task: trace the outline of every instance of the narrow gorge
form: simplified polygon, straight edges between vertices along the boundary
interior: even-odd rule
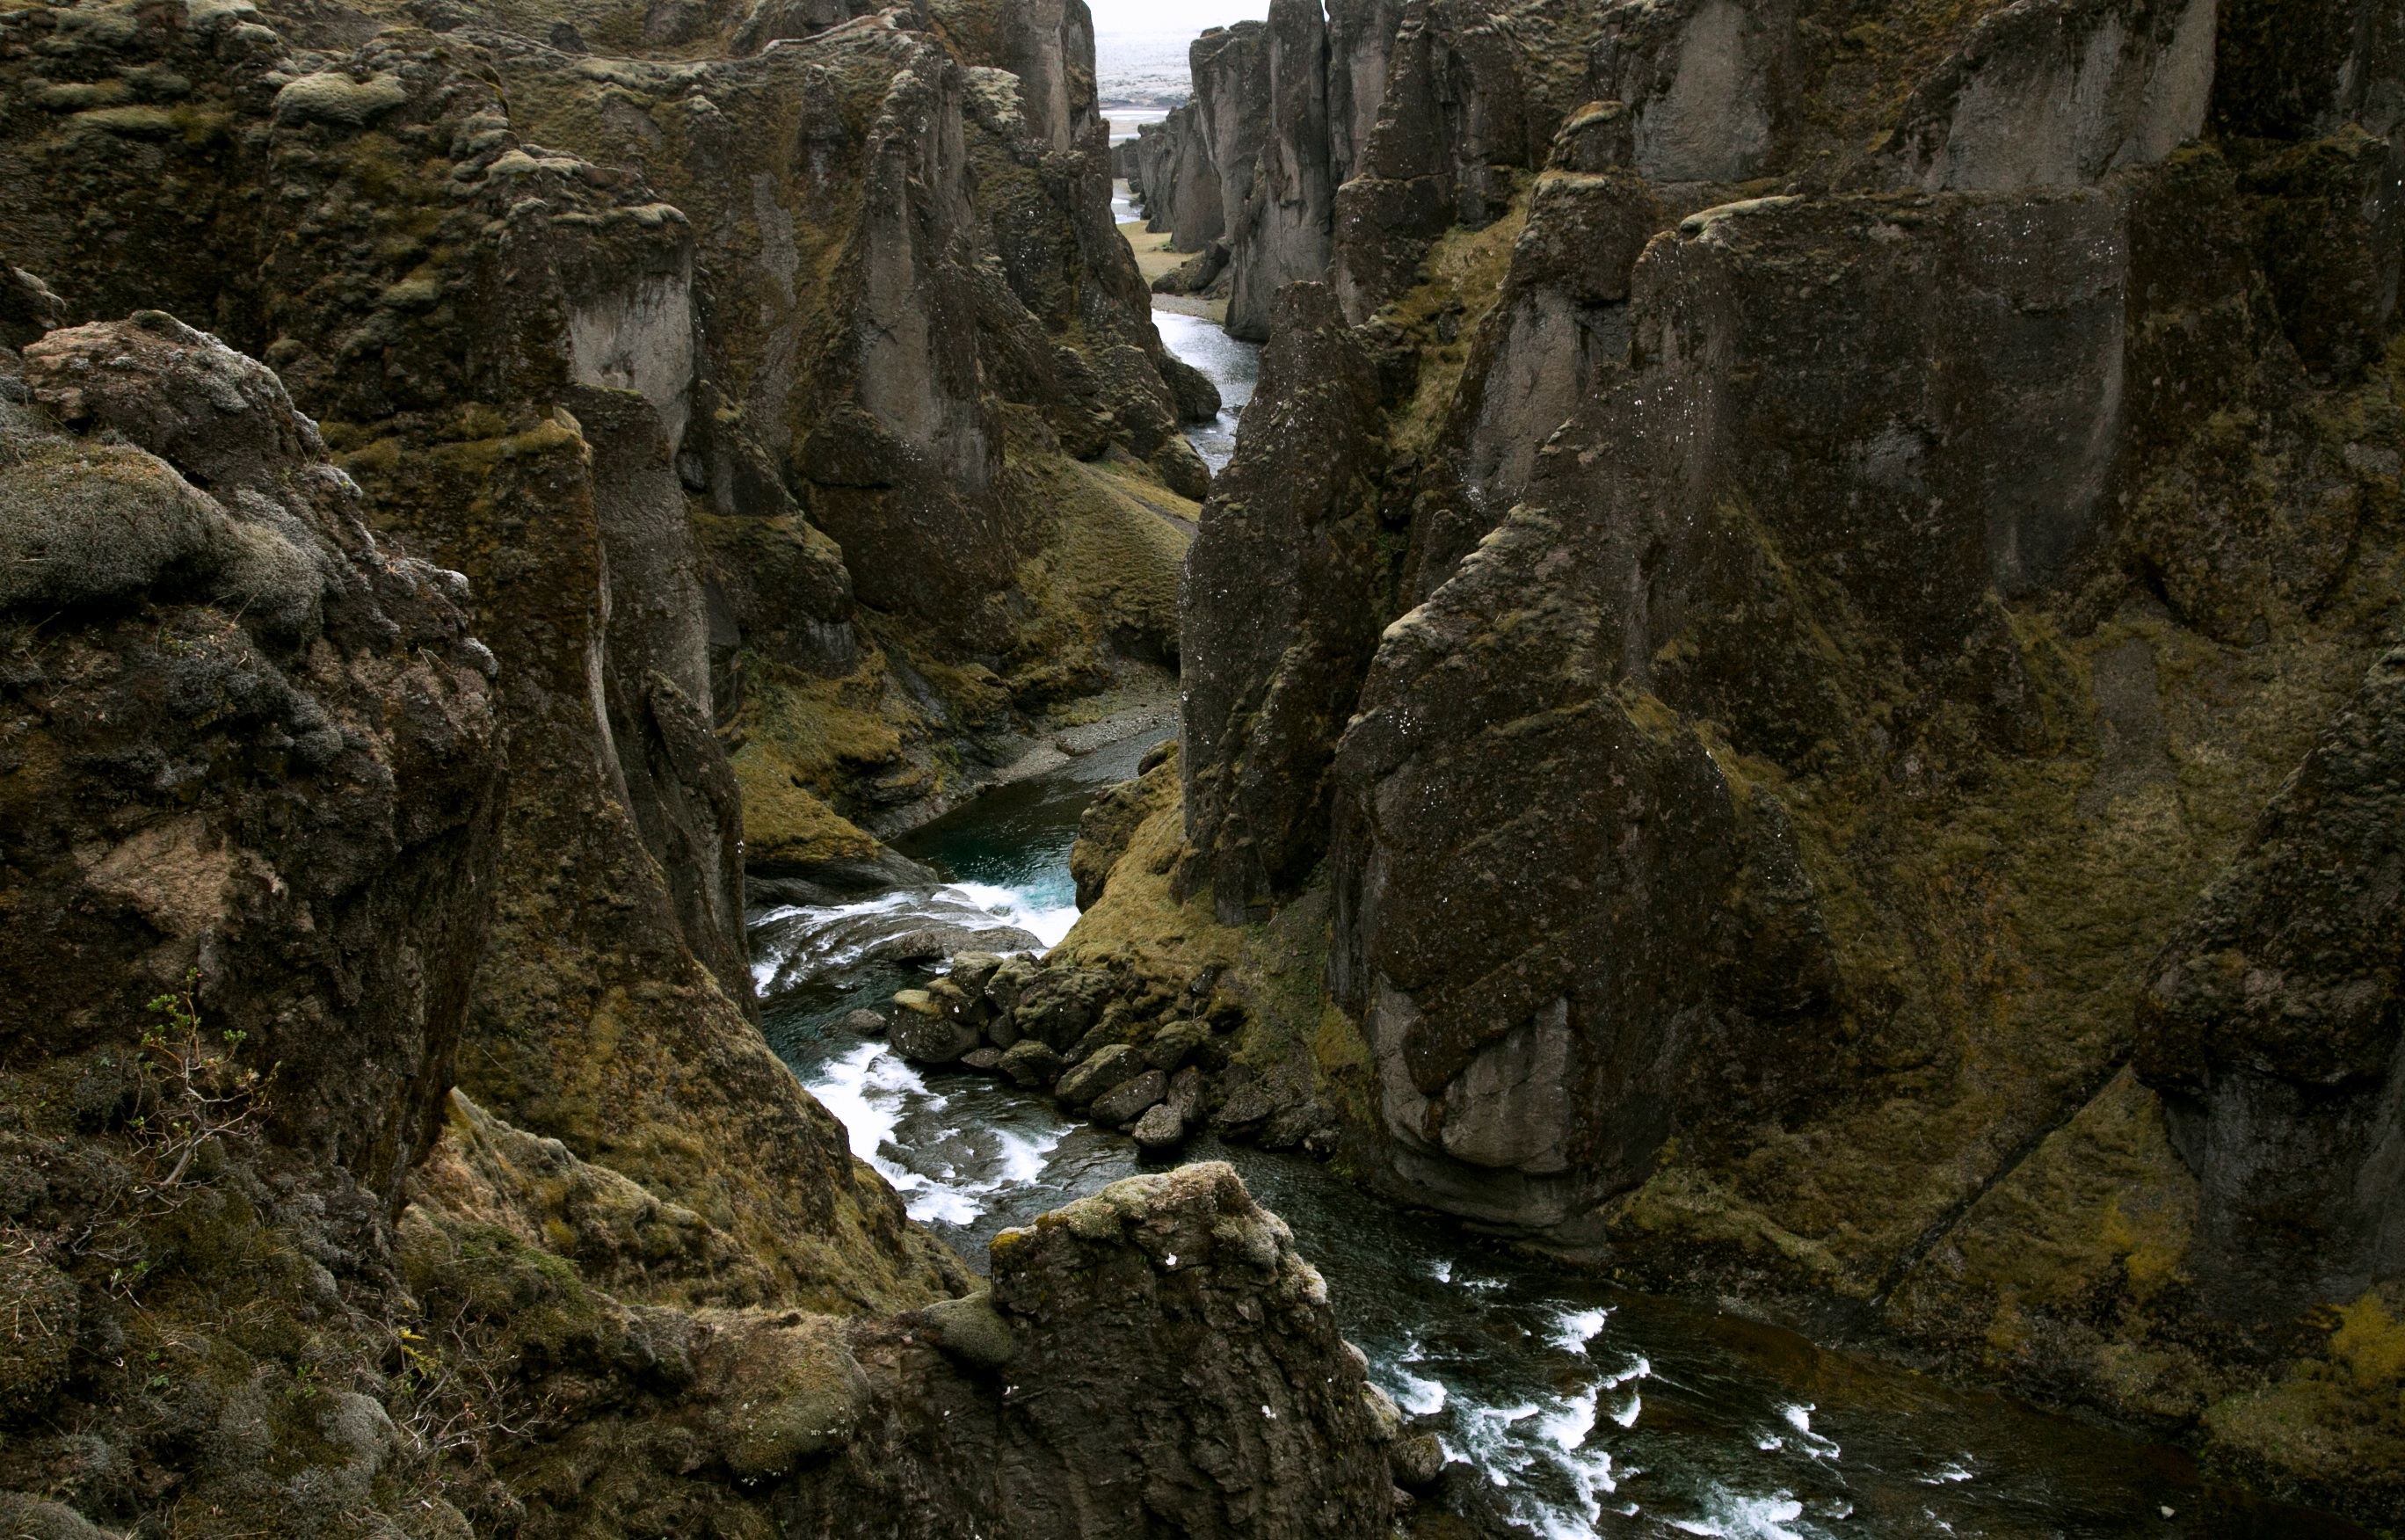
[[[1127,120],[1075,0],[0,0],[0,1519],[24,1536],[659,1536],[2359,1535],[2405,1526],[2405,5],[2383,0],[1289,0],[1191,41],[1182,105]]]

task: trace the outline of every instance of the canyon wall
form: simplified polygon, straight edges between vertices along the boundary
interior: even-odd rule
[[[1401,8],[1375,114],[1326,112],[1325,143],[1264,145],[1253,166],[1350,163],[1333,196],[1326,268],[1282,295],[1236,455],[1206,505],[1187,575],[1183,785],[1155,788],[1062,960],[1116,979],[1130,1035],[1146,1012],[1242,1016],[1244,1080],[1210,1093],[1220,1113],[1257,1092],[1385,1192],[1584,1256],[1634,1281],[1722,1289],[1858,1330],[1957,1370],[2183,1435],[2247,1480],[2393,1523],[2405,1495],[2384,1362],[2405,1310],[2397,1254],[2395,905],[2384,816],[2400,597],[2397,283],[2405,260],[2405,150],[2394,6],[2058,0],[1944,7],[1687,1]]]
[[[1175,657],[1174,577],[1206,474],[1175,426],[1195,382],[1161,355],[1132,258],[1110,225],[1087,14],[1075,3],[850,14],[839,5],[265,9],[236,4],[31,6],[0,13],[0,825],[8,997],[0,1217],[0,1512],[27,1533],[984,1533],[1006,1512],[1045,1535],[1124,1533],[1132,1492],[1195,1534],[1381,1533],[1391,1421],[1335,1331],[1319,1280],[1225,1169],[1201,1168],[1108,1192],[1010,1239],[986,1284],[914,1224],[751,1020],[745,872],[851,875],[882,859],[876,837],[958,801],[1057,706],[1153,679]],[[1208,1395],[1156,1379],[1161,1362],[1209,1369]]]

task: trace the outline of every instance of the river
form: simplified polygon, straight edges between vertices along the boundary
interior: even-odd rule
[[[1628,1292],[1572,1267],[1516,1254],[1438,1221],[1385,1208],[1312,1160],[1205,1140],[1188,1144],[1178,1159],[1228,1158],[1321,1267],[1348,1337],[1369,1355],[1373,1378],[1458,1461],[1431,1502],[1464,1518],[1469,1534],[1801,1540],[1939,1536],[2356,1540],[2365,1531],[2211,1488],[2181,1452],[1828,1349],[1733,1309]],[[849,1129],[852,1148],[896,1185],[911,1212],[980,1267],[992,1235],[1146,1167],[1130,1140],[1061,1116],[1047,1098],[967,1072],[913,1068],[878,1038],[846,1032],[843,1016],[923,977],[912,969],[856,960],[875,936],[929,921],[1009,925],[1053,945],[1076,917],[1066,858],[1080,809],[1101,787],[1131,776],[1159,728],[992,792],[898,843],[954,880],[949,888],[755,916],[755,961],[771,1043]],[[1254,349],[1202,338],[1161,316],[1166,341],[1182,355],[1248,396]]]

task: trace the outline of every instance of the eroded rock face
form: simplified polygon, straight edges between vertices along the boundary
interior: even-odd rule
[[[1786,0],[1690,0],[1680,5],[1622,4],[1608,9],[1595,48],[1594,75],[1597,98],[1624,103],[1631,118],[1629,164],[1656,182],[1741,182],[1762,174],[1792,153],[1798,112],[1796,6]]]
[[[1326,26],[1314,0],[1273,0],[1262,41],[1266,75],[1266,120],[1248,194],[1236,219],[1232,275],[1226,326],[1231,335],[1253,341],[1267,341],[1273,297],[1286,283],[1322,280],[1328,265],[1335,175],[1329,162],[1329,42]]]
[[[2254,1324],[2289,1320],[2319,1301],[2350,1300],[2405,1268],[2405,1127],[2399,1127],[2398,1008],[2391,967],[2399,945],[2398,763],[2405,750],[2405,654],[2391,651],[2373,664],[2356,694],[2267,807],[2243,851],[2168,940],[2140,1006],[2139,1073],[2163,1097],[2172,1141],[2199,1182],[2200,1231],[2188,1254],[2205,1304],[2218,1315]]]
[[[268,369],[162,313],[51,331],[20,356],[0,348],[0,542],[10,577],[1,594],[0,856],[10,918],[0,1033],[10,1043],[0,1176],[12,1252],[7,1297],[37,1323],[0,1368],[0,1487],[68,1499],[92,1519],[122,1525],[148,1506],[135,1470],[179,1466],[183,1490],[240,1525],[266,1513],[306,1529],[375,1505],[371,1484],[394,1452],[390,1420],[348,1379],[381,1354],[388,1238],[407,1170],[435,1138],[494,890],[503,734],[493,655],[469,635],[465,580],[381,544],[367,528],[363,499]],[[99,1533],[69,1506],[9,1497],[15,1520],[59,1533]],[[303,1408],[280,1393],[305,1358],[330,1393]],[[207,1426],[225,1430],[211,1458],[190,1460],[177,1445]],[[321,1451],[270,1469],[269,1449]],[[213,1303],[237,1298],[250,1336]]]
[[[1225,924],[1301,884],[1325,849],[1326,769],[1344,709],[1374,638],[1371,630],[1385,578],[1375,547],[1376,379],[1367,353],[1345,331],[1330,293],[1321,285],[1296,285],[1280,292],[1274,333],[1246,419],[1244,454],[1224,471],[1204,515],[1184,578],[1181,616],[1191,644],[1185,652],[1183,771],[1188,834]]]
[[[1930,189],[1987,190],[2090,185],[2121,165],[2157,162],[2202,129],[2213,82],[2216,7],[2213,0],[2170,5],[2063,0],[2060,4],[2010,6],[1982,21],[1960,53],[1916,92],[1897,133],[1909,174]]]
[[[402,1173],[430,1139],[488,909],[500,749],[491,654],[467,634],[459,576],[383,552],[365,526],[361,498],[268,370],[162,313],[53,332],[5,362],[7,608],[12,619],[8,867],[16,879],[8,1033],[44,1060],[130,1052],[150,997],[188,987],[213,1024],[248,1034],[260,1065],[281,1063],[278,1125],[292,1141],[392,1203]]]

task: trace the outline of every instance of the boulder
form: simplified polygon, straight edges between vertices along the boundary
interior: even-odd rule
[[[896,1009],[891,1031],[893,1047],[905,1057],[921,1063],[940,1064],[951,1063],[979,1044],[980,1037],[977,1028],[965,1025],[948,1014],[931,989],[907,989],[895,992],[893,999]]]
[[[1046,969],[1023,987],[1023,993],[1014,1010],[1014,1021],[1020,1031],[1039,1038],[1059,1050],[1066,1050],[1090,1028],[1115,987],[1109,973],[1097,969]]]
[[[1187,1124],[1175,1107],[1165,1100],[1147,1109],[1136,1122],[1131,1132],[1135,1142],[1148,1152],[1173,1149],[1183,1143],[1187,1136]]]
[[[1026,1089],[1050,1089],[1061,1076],[1065,1064],[1060,1054],[1039,1039],[1025,1037],[1002,1055],[998,1067],[1020,1086]]]
[[[1438,1436],[1431,1431],[1399,1436],[1388,1449],[1390,1471],[1397,1485],[1410,1490],[1423,1491],[1434,1486],[1443,1472],[1446,1458]]]
[[[963,1055],[959,1061],[963,1067],[982,1073],[991,1073],[998,1071],[1003,1057],[1003,1051],[990,1046],[985,1046],[973,1049]]]
[[[887,1032],[889,1024],[886,1017],[872,1010],[862,1008],[848,1013],[839,1020],[838,1027],[844,1031],[862,1036],[882,1036]]]
[[[1205,1093],[1203,1073],[1199,1067],[1189,1065],[1171,1077],[1168,1095],[1164,1104],[1172,1110],[1185,1127],[1191,1128],[1202,1119]]]
[[[1159,1070],[1146,1070],[1095,1099],[1090,1105],[1090,1113],[1096,1122],[1114,1127],[1127,1125],[1167,1096],[1168,1080]]]
[[[971,951],[956,954],[950,959],[950,967],[947,978],[968,997],[983,997],[989,984],[1004,962],[1002,956],[990,951]]]
[[[1072,1107],[1082,1107],[1146,1072],[1143,1058],[1136,1050],[1121,1043],[1104,1046],[1062,1077],[1055,1090],[1062,1100]]]
[[[1231,1089],[1220,1108],[1212,1116],[1212,1125],[1226,1133],[1239,1134],[1251,1130],[1270,1118],[1274,1109],[1269,1098],[1261,1088],[1248,1081]]]
[[[1040,965],[1032,959],[1024,956],[1012,956],[1005,959],[985,984],[985,995],[1000,1016],[1012,1016],[1040,972]]]
[[[1155,1068],[1168,1073],[1176,1073],[1201,1047],[1211,1041],[1213,1035],[1207,1022],[1191,1018],[1164,1026],[1145,1046],[1146,1059]]]

